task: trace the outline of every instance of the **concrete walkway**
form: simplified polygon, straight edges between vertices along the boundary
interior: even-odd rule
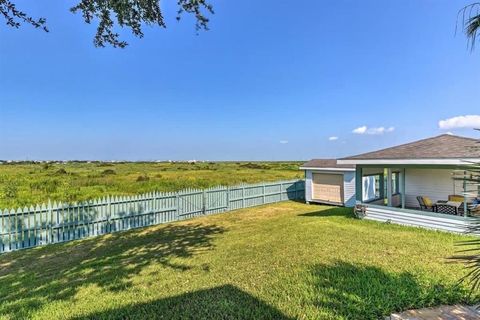
[[[456,305],[452,306],[441,306],[433,308],[428,308],[412,310],[404,311],[406,312],[392,314],[391,316],[384,318],[387,320],[454,320],[476,320],[480,319],[480,309],[477,310],[478,306],[473,306]]]

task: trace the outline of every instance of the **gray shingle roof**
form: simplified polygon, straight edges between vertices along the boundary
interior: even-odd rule
[[[476,139],[446,134],[434,137],[420,140],[405,144],[376,151],[365,153],[344,158],[341,160],[360,160],[383,159],[465,159],[480,158],[480,140]]]
[[[301,167],[318,168],[355,168],[355,165],[343,164],[337,164],[337,160],[335,159],[313,159],[303,164]]]

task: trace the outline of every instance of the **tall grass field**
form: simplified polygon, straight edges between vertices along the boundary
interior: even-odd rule
[[[121,163],[99,162],[90,163],[82,162],[70,162],[66,163],[28,163],[0,164],[0,209],[11,208],[37,204],[49,200],[67,202],[81,201],[111,195],[130,195],[153,191],[176,191],[188,188],[206,188],[221,185],[235,185],[239,184],[302,178],[304,173],[298,169],[301,162],[199,162],[195,163],[177,162],[129,162]]]

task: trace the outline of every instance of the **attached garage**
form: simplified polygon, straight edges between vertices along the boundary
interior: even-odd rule
[[[306,192],[305,197],[307,202],[312,202],[353,207],[355,204],[355,166],[349,165],[338,165],[336,159],[314,159],[304,164],[300,169],[305,170],[306,187],[305,190]]]
[[[333,203],[343,203],[343,175],[334,173],[328,173],[312,172],[312,200],[317,201],[323,201]]]

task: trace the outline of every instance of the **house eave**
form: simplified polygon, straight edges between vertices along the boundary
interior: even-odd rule
[[[324,167],[307,167],[303,166],[298,169],[303,170],[309,170],[328,171],[332,171],[341,172],[350,171],[352,172],[356,170],[355,168],[342,168]]]
[[[470,165],[474,163],[480,163],[480,158],[458,159],[454,158],[446,159],[341,159],[337,160],[337,164],[354,165]]]

